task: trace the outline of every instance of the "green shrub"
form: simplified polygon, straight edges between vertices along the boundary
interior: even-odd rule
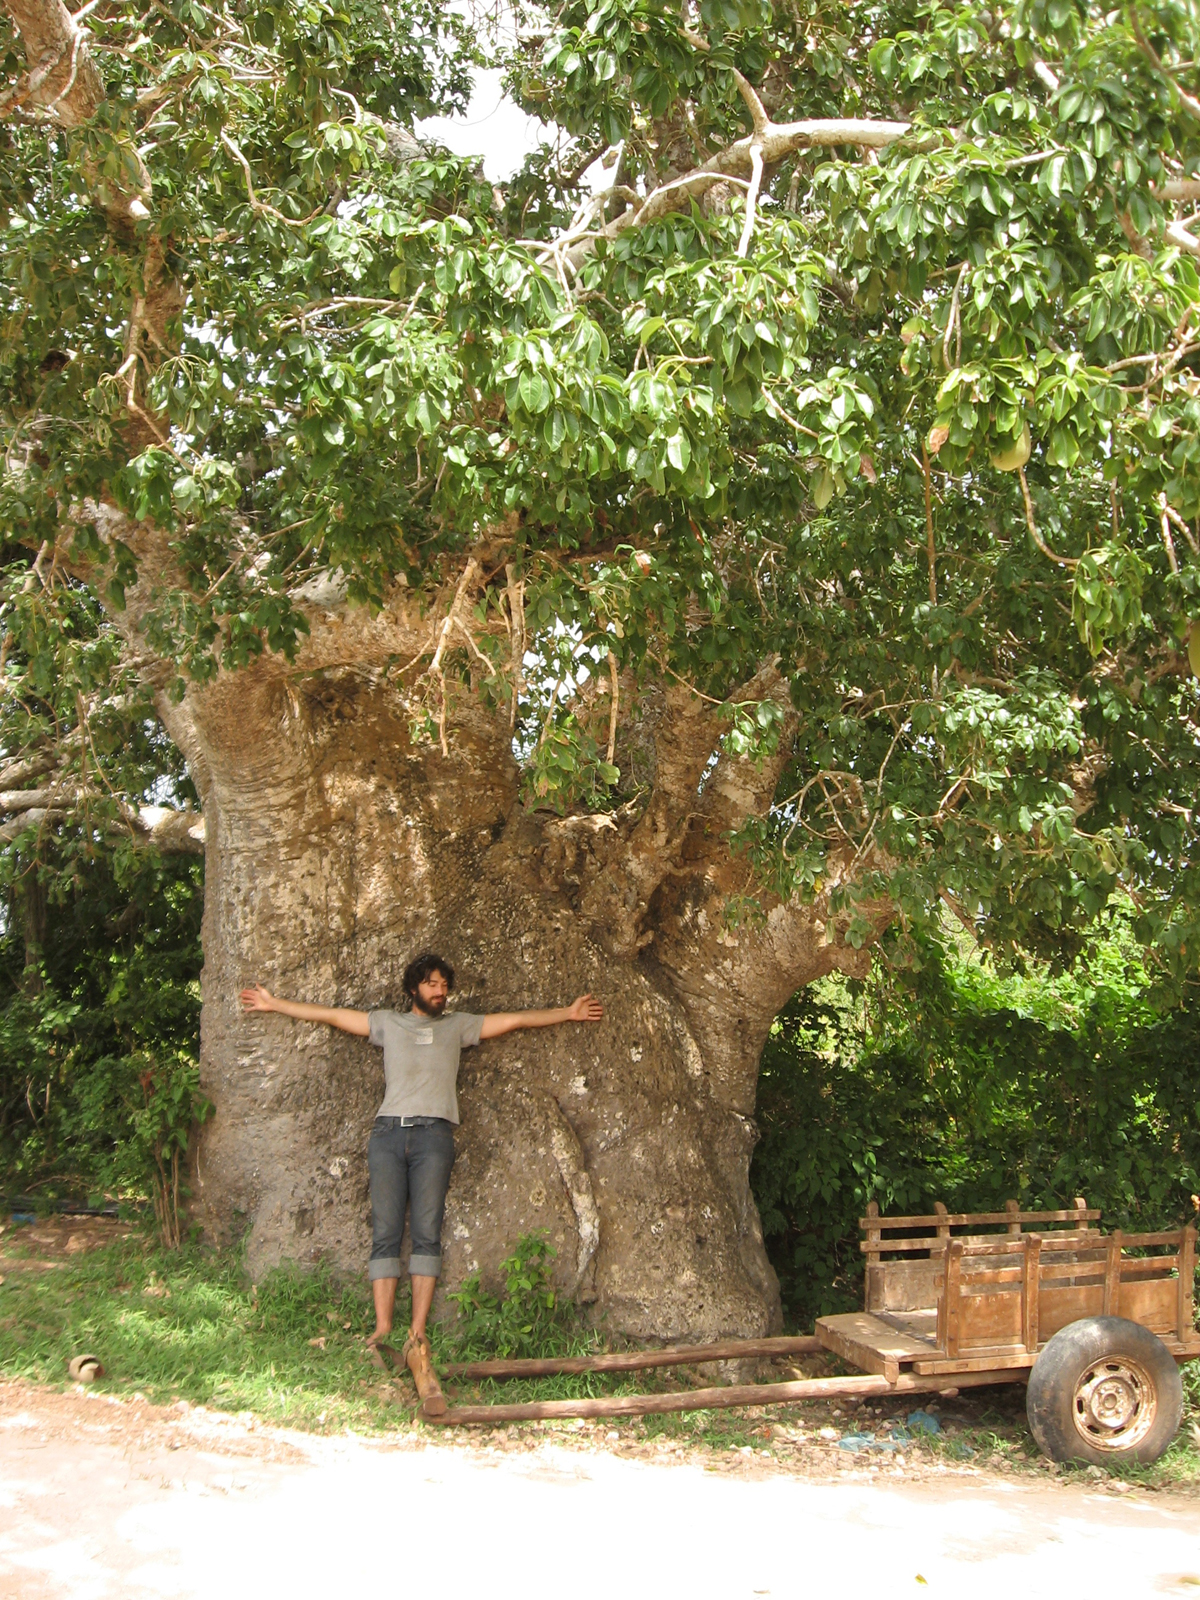
[[[575,1353],[590,1340],[572,1302],[560,1300],[552,1281],[552,1265],[556,1252],[541,1233],[527,1233],[518,1238],[512,1254],[500,1265],[506,1285],[501,1296],[483,1290],[478,1273],[464,1280],[459,1289],[446,1296],[457,1308],[458,1322],[449,1334],[456,1359],[465,1360],[538,1356],[545,1357]]]
[[[161,860],[149,852],[96,851],[36,868],[47,878],[39,961],[32,969],[10,887],[7,918],[0,932],[0,1191],[44,1198],[115,1199],[133,1206],[152,1201],[163,1243],[178,1245],[186,1146],[192,1126],[208,1112],[198,1088],[200,925],[203,892],[201,863],[193,858]]]

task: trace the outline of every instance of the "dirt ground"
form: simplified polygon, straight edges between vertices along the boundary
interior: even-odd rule
[[[109,1245],[129,1237],[135,1231],[130,1225],[106,1216],[84,1216],[42,1217],[37,1223],[14,1227],[6,1222],[0,1225],[0,1239],[17,1245],[31,1253],[13,1254],[0,1243],[0,1266],[4,1273],[53,1270],[70,1257],[89,1250]]]
[[[596,1430],[453,1437],[404,1433],[385,1440],[305,1435],[189,1406],[157,1407],[77,1388],[66,1393],[15,1383],[0,1386],[0,1592],[9,1600],[137,1600],[151,1596],[228,1600],[286,1594],[297,1600],[417,1584],[439,1597],[565,1592],[582,1600],[611,1595],[723,1600],[837,1594],[1055,1597],[1200,1593],[1200,1510],[1194,1497],[930,1468],[918,1476],[848,1463],[822,1480],[752,1454],[720,1465],[660,1440],[625,1447]]]

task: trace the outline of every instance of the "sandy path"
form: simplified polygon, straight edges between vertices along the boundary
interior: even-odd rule
[[[880,1475],[851,1469],[817,1481],[754,1459],[716,1467],[700,1455],[680,1461],[634,1458],[550,1434],[509,1449],[482,1440],[319,1438],[180,1407],[170,1410],[12,1384],[0,1386],[0,1594],[7,1600],[123,1600],[177,1596],[184,1600],[323,1600],[348,1594],[422,1591],[441,1600],[498,1595],[737,1600],[753,1597],[943,1595],[968,1600],[1200,1594],[1200,1503],[1194,1498],[972,1474]]]

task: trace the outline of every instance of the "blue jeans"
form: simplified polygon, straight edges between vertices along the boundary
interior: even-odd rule
[[[422,1118],[418,1125],[402,1126],[399,1117],[376,1117],[370,1137],[368,1159],[373,1231],[368,1279],[397,1278],[401,1275],[400,1251],[406,1208],[410,1211],[411,1249],[408,1273],[438,1277],[441,1270],[441,1232],[446,1194],[455,1156],[452,1124],[443,1118]]]

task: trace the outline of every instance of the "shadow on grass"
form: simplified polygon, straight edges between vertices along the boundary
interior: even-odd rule
[[[72,1355],[94,1352],[106,1368],[97,1388],[123,1394],[138,1392],[158,1404],[180,1399],[229,1411],[248,1410],[269,1420],[305,1427],[376,1427],[396,1424],[396,1406],[383,1399],[379,1375],[368,1365],[362,1340],[374,1323],[365,1294],[333,1282],[327,1273],[279,1270],[255,1287],[248,1282],[240,1257],[190,1250],[170,1254],[145,1248],[138,1239],[129,1239],[40,1270],[15,1263],[0,1288],[0,1371],[7,1377],[62,1384]]]

